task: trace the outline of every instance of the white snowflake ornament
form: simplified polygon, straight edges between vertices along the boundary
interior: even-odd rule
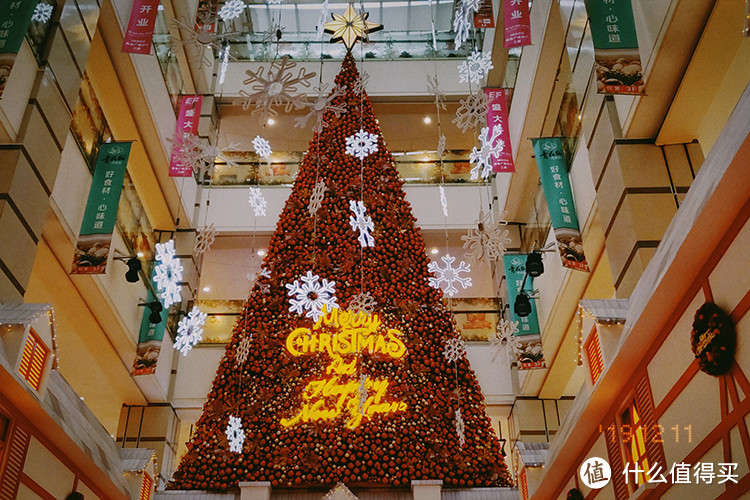
[[[256,217],[261,216],[266,216],[267,201],[265,199],[259,187],[251,187],[250,189],[248,201],[251,206]]]
[[[509,321],[501,317],[496,330],[490,338],[490,345],[495,351],[492,360],[493,362],[501,352],[504,352],[511,363],[516,361],[518,355],[521,351],[521,345],[515,334],[519,332],[518,321]]]
[[[470,82],[475,84],[479,84],[480,80],[485,77],[488,72],[493,68],[491,57],[487,54],[474,50],[469,56],[466,61],[462,62],[458,67],[459,72],[460,82]]]
[[[171,42],[178,43],[183,46],[192,46],[195,52],[200,58],[200,62],[203,66],[210,67],[214,66],[213,54],[209,58],[207,49],[211,49],[210,52],[221,50],[223,45],[228,44],[231,39],[240,34],[239,32],[229,31],[220,33],[215,31],[195,29],[198,23],[204,26],[208,26],[213,25],[216,21],[216,17],[209,13],[207,14],[200,14],[198,20],[194,22],[172,18],[172,25],[181,33],[181,39],[170,35],[169,38]]]
[[[453,338],[445,341],[444,346],[443,354],[447,361],[455,363],[466,355],[466,351],[465,344],[460,338]]]
[[[447,108],[444,102],[445,97],[444,93],[440,90],[439,85],[438,79],[436,75],[427,75],[428,85],[427,91],[434,96],[435,103],[437,108],[444,110]]]
[[[492,160],[498,158],[504,149],[505,145],[504,141],[499,138],[502,132],[502,127],[495,125],[490,136],[489,127],[483,127],[480,132],[479,139],[482,146],[478,150],[475,146],[470,154],[470,162],[475,165],[471,170],[471,179],[476,180],[481,176],[483,180],[487,180],[492,172]]]
[[[255,152],[261,157],[267,160],[270,159],[272,152],[269,141],[262,137],[256,136],[252,141],[253,147]]]
[[[288,290],[287,294],[290,296],[290,312],[295,312],[299,314],[305,313],[305,316],[317,321],[319,317],[323,315],[322,311],[324,306],[330,311],[334,308],[338,308],[337,300],[335,296],[335,282],[324,278],[319,283],[320,277],[315,275],[311,271],[307,271],[306,275],[302,276],[300,280],[295,280],[293,284],[286,284],[285,286]]]
[[[446,137],[444,134],[440,134],[437,148],[436,153],[438,157],[438,159],[443,159],[441,158],[445,155],[446,141]]]
[[[346,154],[354,156],[361,160],[378,150],[377,135],[367,132],[361,129],[353,135],[346,138]]]
[[[213,223],[209,225],[197,230],[194,244],[193,255],[200,255],[208,251],[213,243],[214,243],[217,232]]]
[[[460,237],[464,241],[463,248],[470,250],[465,255],[474,262],[484,259],[495,261],[502,257],[512,240],[509,236],[509,230],[506,228],[507,224],[506,220],[492,221],[489,213],[480,210],[479,218],[475,221],[477,224],[477,228],[469,229],[467,234]]]
[[[486,123],[488,101],[484,92],[479,92],[475,95],[470,95],[465,99],[460,100],[460,105],[452,122],[464,133],[469,128],[475,128]]]
[[[453,24],[453,29],[455,33],[454,45],[456,49],[460,48],[466,40],[468,40],[470,31],[473,27],[473,15],[463,2],[456,11],[456,12]]]
[[[240,418],[232,416],[230,416],[228,424],[225,433],[227,437],[230,451],[236,453],[241,453],[242,451],[245,439],[245,433],[242,428],[242,423]]]
[[[374,224],[371,217],[365,214],[366,210],[365,204],[361,201],[350,200],[349,204],[350,208],[354,215],[350,215],[349,220],[350,225],[353,231],[359,231],[358,241],[359,241],[362,247],[374,247],[374,239],[371,233],[374,229]]]
[[[293,109],[300,109],[306,106],[307,102],[303,94],[296,94],[298,85],[306,88],[310,86],[310,81],[317,73],[308,73],[304,67],[299,68],[296,77],[290,72],[296,67],[296,63],[291,63],[288,56],[284,56],[280,61],[274,61],[270,66],[266,76],[264,66],[256,71],[247,70],[246,74],[250,77],[242,82],[246,85],[252,85],[251,94],[244,90],[240,91],[240,97],[233,101],[233,105],[241,105],[244,110],[248,110],[254,102],[255,108],[250,115],[259,114],[262,122],[267,122],[269,118],[275,117],[279,114],[273,107],[284,105],[284,111],[288,113]]]
[[[325,183],[321,178],[315,185],[312,192],[308,206],[308,211],[311,217],[315,215],[320,208],[326,192],[327,188]]]
[[[182,279],[183,275],[183,268],[179,260],[176,255],[174,239],[164,243],[157,243],[155,247],[156,251],[154,271],[154,280],[157,284],[157,288],[159,292],[165,308],[169,308],[173,304],[177,303],[181,301],[181,295],[179,283]]]
[[[342,113],[346,112],[346,103],[344,102],[335,105],[332,101],[346,94],[346,86],[335,85],[330,94],[327,93],[327,83],[315,89],[319,94],[315,102],[310,105],[310,111],[305,115],[296,118],[294,128],[304,128],[311,117],[315,116],[316,121],[313,127],[313,133],[319,133],[330,125],[325,119],[326,114],[330,112],[336,117],[340,117]]]
[[[328,19],[329,12],[328,5],[328,0],[324,0],[322,4],[320,12],[318,21],[316,25],[316,41],[321,41],[323,37],[324,31],[324,26]]]
[[[352,90],[356,95],[360,95],[365,92],[365,88],[369,80],[370,76],[366,71],[362,71],[359,75],[353,86]]]
[[[455,413],[456,431],[460,447],[466,444],[465,433],[465,423],[462,417],[460,407]]]
[[[242,13],[245,10],[246,6],[243,0],[227,0],[218,12],[218,15],[225,23],[234,19],[238,18]]]
[[[470,272],[470,266],[465,262],[461,261],[459,267],[455,268],[451,266],[456,259],[449,254],[447,254],[440,259],[444,262],[445,267],[441,268],[437,262],[431,262],[428,266],[428,270],[437,277],[429,277],[429,284],[434,288],[442,288],[441,285],[444,284],[443,292],[451,297],[459,291],[454,285],[456,283],[460,284],[465,290],[473,285],[470,277],[461,277],[460,274]]]
[[[31,20],[36,22],[43,23],[47,23],[51,18],[54,8],[53,6],[41,2],[36,5],[32,15]]]
[[[237,346],[234,359],[235,361],[235,366],[239,367],[245,363],[249,355],[250,351],[251,342],[251,338],[246,337],[241,340]]]
[[[442,204],[442,210],[445,217],[448,217],[448,209],[447,200],[444,187],[441,184],[439,187],[441,206]]]
[[[372,314],[377,304],[375,298],[368,292],[362,292],[362,293],[355,295],[349,303],[348,310],[356,313],[363,312],[367,314]]]
[[[194,306],[187,316],[183,317],[178,324],[178,333],[173,347],[181,352],[184,357],[189,351],[202,340],[203,326],[207,318],[207,314],[202,312],[198,307]]]

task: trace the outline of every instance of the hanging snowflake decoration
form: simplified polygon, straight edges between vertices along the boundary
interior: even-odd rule
[[[441,206],[442,204],[442,210],[445,217],[448,217],[448,209],[447,200],[444,187],[441,184],[439,187]]]
[[[362,292],[362,293],[355,295],[349,303],[348,310],[356,313],[363,312],[369,314],[373,314],[374,310],[377,303],[374,297],[368,292]]]
[[[449,254],[447,254],[440,259],[444,262],[445,267],[441,268],[437,262],[431,262],[428,266],[428,270],[437,276],[429,278],[429,284],[434,288],[441,288],[441,283],[447,286],[443,289],[444,293],[451,297],[459,292],[453,284],[458,283],[465,289],[472,286],[471,277],[461,277],[459,273],[470,272],[470,266],[461,260],[459,267],[453,269],[452,264],[456,259]]]
[[[205,148],[204,141],[194,134],[186,132],[178,132],[174,140],[166,139],[173,144],[172,151],[173,158],[178,166],[184,168],[189,168],[193,170],[197,169],[203,162],[203,152]]]
[[[252,140],[253,147],[255,152],[261,157],[267,160],[269,160],[272,153],[272,149],[271,149],[270,144],[266,139],[258,136]]]
[[[500,154],[504,149],[505,145],[504,141],[499,138],[502,132],[502,126],[496,125],[493,129],[491,137],[489,133],[489,127],[483,127],[480,132],[479,139],[482,146],[478,150],[475,146],[470,154],[470,162],[475,165],[471,170],[471,179],[476,180],[481,174],[482,180],[487,180],[492,172],[492,162],[493,158],[498,158]]]
[[[361,160],[378,150],[377,138],[377,134],[372,134],[361,129],[353,135],[346,138],[346,154],[354,156]]]
[[[330,112],[336,117],[340,117],[342,113],[346,112],[346,103],[342,102],[338,104],[333,103],[334,100],[346,94],[346,86],[336,85],[329,95],[327,92],[328,85],[324,84],[315,88],[319,95],[315,102],[310,105],[310,111],[305,115],[296,118],[294,128],[304,128],[311,117],[315,116],[316,122],[313,128],[313,133],[319,133],[330,125],[325,119],[325,115]]]
[[[475,95],[470,95],[465,99],[460,100],[460,105],[452,122],[464,133],[469,128],[475,128],[486,123],[487,109],[488,100],[484,92],[479,92]]]
[[[324,31],[324,26],[328,19],[329,12],[328,5],[328,0],[324,0],[321,9],[316,27],[316,41],[321,41],[323,37]]]
[[[435,103],[437,108],[444,110],[447,108],[444,102],[445,97],[444,93],[440,90],[437,75],[427,75],[428,85],[427,91],[434,96]]]
[[[246,337],[241,340],[237,346],[234,359],[235,361],[235,366],[239,367],[245,363],[249,355],[250,351],[251,342],[251,338]]]
[[[209,225],[197,230],[194,244],[193,255],[200,255],[208,251],[215,240],[216,234],[216,230],[213,223]]]
[[[350,215],[349,220],[350,225],[353,231],[359,231],[358,241],[359,241],[362,247],[374,247],[374,239],[370,232],[374,230],[374,224],[371,217],[365,214],[367,209],[362,201],[349,200],[350,209],[355,215]]]
[[[462,417],[460,408],[455,411],[456,428],[456,432],[458,439],[460,448],[464,446],[466,442],[465,435],[465,423]]]
[[[199,307],[193,306],[193,309],[184,317],[178,322],[178,333],[173,347],[181,352],[183,356],[187,355],[188,351],[202,340],[203,326],[207,318],[207,314],[200,311]]]
[[[460,48],[466,40],[468,40],[470,31],[473,27],[473,17],[472,13],[467,6],[466,3],[462,3],[456,12],[453,24],[453,29],[455,33],[454,45],[456,49]]]
[[[306,275],[301,277],[301,280],[295,280],[293,284],[286,284],[285,286],[288,290],[288,294],[291,298],[289,311],[301,314],[305,311],[305,316],[311,318],[315,321],[323,314],[322,310],[325,305],[328,311],[338,307],[337,300],[335,296],[335,282],[323,278],[321,282],[319,276],[312,273],[312,271],[307,271]]]
[[[252,206],[255,217],[262,216],[266,216],[267,201],[265,199],[259,187],[251,187],[250,189],[248,202]]]
[[[494,67],[488,54],[479,52],[474,50],[468,58],[458,66],[460,82],[470,82],[475,84],[479,84],[480,80],[485,77],[488,72]]]
[[[218,79],[218,84],[219,86],[223,85],[226,76],[226,72],[228,68],[228,63],[230,59],[230,50],[231,48],[229,44],[224,45],[219,54],[220,65]]]
[[[219,51],[231,40],[241,32],[233,32],[235,31],[219,33],[215,31],[201,30],[195,28],[196,23],[192,23],[174,18],[171,19],[172,24],[180,33],[182,38],[180,39],[170,35],[170,41],[181,44],[183,46],[192,46],[199,56],[201,60],[201,64],[207,67],[212,67],[214,63],[213,57],[209,57],[205,49],[209,49]],[[201,25],[208,26],[212,25],[216,22],[216,18],[210,15],[203,15],[199,21]]]
[[[447,361],[455,363],[466,355],[466,351],[465,344],[460,338],[453,338],[445,341],[444,346],[443,354]]]
[[[193,165],[195,171],[199,174],[199,178],[203,179],[207,173],[211,177],[215,169],[215,161],[218,159],[223,160],[227,167],[238,167],[239,164],[230,153],[239,151],[238,147],[240,143],[231,143],[230,145],[222,147],[210,144],[206,141],[201,141],[197,149],[197,159]]]
[[[359,413],[363,413],[364,407],[368,397],[367,388],[366,390],[367,377],[364,373],[360,376],[359,387]]]
[[[218,15],[225,23],[234,19],[238,18],[242,13],[245,10],[246,6],[243,0],[227,0],[218,12]]]
[[[469,229],[467,234],[460,237],[464,241],[463,248],[471,250],[464,255],[470,259],[475,263],[482,259],[486,259],[495,261],[502,257],[506,250],[508,244],[513,243],[509,236],[509,231],[506,227],[508,223],[504,220],[500,220],[495,222],[491,220],[490,214],[480,211],[476,229]]]
[[[490,345],[495,351],[492,360],[494,361],[501,352],[504,351],[510,363],[515,362],[518,356],[522,350],[520,342],[515,334],[519,332],[518,321],[509,321],[501,317],[496,330],[490,338]]]
[[[306,106],[305,96],[301,94],[296,94],[298,84],[306,88],[310,86],[310,81],[317,73],[308,73],[304,67],[300,68],[295,77],[290,71],[296,67],[296,63],[291,63],[288,56],[284,56],[281,60],[272,63],[266,76],[264,66],[256,71],[247,70],[246,74],[250,77],[242,82],[246,85],[252,84],[252,94],[244,90],[239,91],[241,97],[234,99],[233,104],[242,106],[243,110],[248,110],[251,104],[255,103],[255,109],[250,114],[254,115],[259,114],[262,122],[266,122],[269,118],[276,117],[279,113],[273,108],[284,104],[284,111],[288,113],[293,109],[300,109]]]
[[[369,82],[370,75],[366,71],[362,71],[355,82],[353,86],[352,90],[356,95],[360,95],[364,93],[368,82]]]
[[[326,192],[327,191],[327,187],[324,181],[321,178],[315,185],[312,192],[308,206],[308,211],[311,217],[315,215],[320,208]]]
[[[181,295],[179,283],[182,279],[183,275],[183,268],[179,260],[176,255],[174,240],[172,239],[165,243],[157,243],[155,247],[156,251],[154,273],[154,280],[157,284],[164,307],[168,309],[171,305],[181,301]]]
[[[442,158],[445,154],[446,142],[446,138],[444,134],[440,134],[440,135],[436,152],[439,159],[443,159]]]
[[[36,6],[33,12],[31,19],[33,21],[41,23],[47,23],[51,18],[53,12],[54,6],[46,4],[40,2]]]
[[[236,453],[241,453],[242,451],[245,439],[245,433],[242,428],[242,423],[240,418],[232,416],[231,415],[225,433],[227,437],[230,451]]]

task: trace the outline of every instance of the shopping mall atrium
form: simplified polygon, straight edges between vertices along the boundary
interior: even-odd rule
[[[4,0],[0,13],[0,499],[389,500],[750,499],[750,338],[750,138],[750,0],[388,0],[348,2],[292,0]]]

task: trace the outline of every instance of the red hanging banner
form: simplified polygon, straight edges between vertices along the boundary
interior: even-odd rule
[[[474,15],[474,27],[482,29],[485,28],[494,28],[495,24],[492,0],[483,0],[478,11]]]
[[[193,175],[193,165],[185,161],[184,155],[178,151],[183,144],[184,134],[197,134],[201,108],[202,104],[202,95],[189,95],[187,96],[182,96],[173,145],[169,173],[169,177],[189,177]]]
[[[218,0],[199,0],[196,13],[195,26],[195,31],[199,33],[209,32],[213,33],[216,31],[218,4]]]
[[[512,48],[531,44],[531,34],[529,9],[527,0],[504,0],[504,48]]]
[[[500,127],[500,134],[497,140],[503,142],[504,146],[498,156],[492,156],[493,172],[515,172],[509,134],[508,121],[508,109],[505,89],[499,88],[485,88],[484,92],[487,98],[488,105],[487,110],[487,124],[489,128],[489,137],[492,137],[496,127]]]
[[[129,21],[128,27],[125,33],[122,47],[122,51],[127,53],[150,54],[152,45],[152,41],[159,3],[159,0],[134,0]]]

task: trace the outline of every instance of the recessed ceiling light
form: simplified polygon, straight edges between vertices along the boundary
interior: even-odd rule
[[[437,250],[439,249],[435,247],[431,249],[430,253],[434,255],[435,254],[437,254],[439,250]]]
[[[267,121],[267,124],[270,125],[274,125],[276,123],[274,119],[273,118],[269,118]]]
[[[257,255],[262,257],[266,255],[266,251],[262,249],[257,251]]]
[[[423,120],[425,124],[430,124],[432,120],[431,119],[429,116],[425,116]]]
[[[208,292],[210,291],[210,287],[206,286],[207,287],[203,287],[202,289],[204,292]]]

